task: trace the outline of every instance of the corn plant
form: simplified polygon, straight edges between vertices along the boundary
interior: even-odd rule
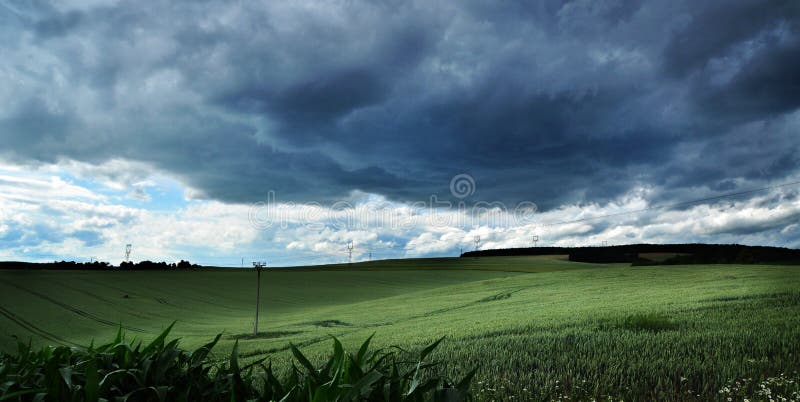
[[[452,384],[436,376],[426,375],[426,372],[440,364],[426,360],[432,351],[442,342],[443,338],[424,348],[417,354],[413,354],[397,347],[372,351],[369,348],[371,336],[361,346],[356,354],[346,352],[337,338],[333,338],[334,352],[323,366],[318,369],[306,358],[298,348],[292,345],[291,350],[300,367],[294,366],[287,381],[281,382],[272,375],[272,366],[262,366],[263,372],[267,373],[265,380],[264,394],[259,397],[263,400],[301,401],[421,401],[425,400],[446,401],[462,401],[468,398],[469,383],[476,370],[472,370],[458,384]]]
[[[47,347],[35,352],[29,344],[20,344],[17,354],[0,356],[0,401],[193,401],[198,400],[221,401],[461,401],[469,399],[468,389],[474,370],[458,383],[453,384],[435,375],[434,370],[440,363],[427,361],[431,352],[441,343],[441,338],[416,354],[396,347],[370,351],[371,336],[363,343],[356,354],[346,352],[338,339],[333,338],[333,353],[322,367],[315,367],[296,346],[290,346],[294,359],[289,374],[277,376],[270,362],[263,359],[243,365],[239,362],[237,341],[227,362],[216,363],[208,357],[221,336],[191,352],[178,348],[178,339],[166,341],[171,325],[149,344],[126,340],[121,330],[112,342],[99,346],[91,345],[87,348]]]

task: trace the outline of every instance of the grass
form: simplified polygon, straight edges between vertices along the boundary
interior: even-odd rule
[[[433,357],[450,363],[442,374],[450,378],[461,378],[474,366],[480,367],[471,386],[478,400],[534,399],[551,400],[568,394],[573,400],[609,397],[639,400],[666,399],[719,399],[723,388],[733,389],[737,381],[756,385],[800,370],[800,267],[744,265],[658,266],[594,265],[542,257],[485,257],[481,258],[401,260],[289,270],[269,270],[262,273],[261,336],[252,337],[255,273],[233,270],[205,270],[198,272],[0,272],[0,349],[13,352],[17,339],[33,339],[34,344],[86,344],[92,339],[112,338],[120,322],[132,336],[152,339],[174,320],[178,320],[173,331],[189,347],[198,347],[223,331],[218,350],[230,350],[236,340],[244,363],[270,357],[278,370],[286,370],[292,358],[289,342],[298,345],[313,363],[326,360],[330,334],[338,337],[346,348],[354,349],[373,332],[376,347],[395,345],[416,349],[446,335],[449,339],[434,352]]]

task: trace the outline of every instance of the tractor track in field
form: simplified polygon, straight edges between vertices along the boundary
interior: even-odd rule
[[[113,305],[117,307],[122,307],[127,309],[131,315],[141,318],[146,319],[153,318],[140,313],[134,309],[129,308],[91,292],[83,289],[50,279],[49,282],[56,284],[72,290],[98,300],[109,305]]]
[[[218,308],[222,308],[234,312],[238,312],[239,310],[235,308],[221,304],[212,302],[202,298],[187,296],[182,296],[186,300],[210,305]],[[139,293],[135,292],[131,292],[125,289],[111,285],[101,281],[95,280],[87,280],[95,284],[117,290],[124,294],[129,294],[141,298],[152,297],[150,296],[143,296]],[[170,302],[166,299],[162,298],[153,298],[160,304],[170,305],[172,307],[186,309],[190,307],[184,307],[174,303]]]
[[[122,325],[121,323],[117,323],[97,316],[64,303],[45,295],[30,289],[25,288],[7,281],[2,282],[6,284],[31,294],[56,305],[81,316],[102,324],[118,328],[120,327],[126,330],[141,333],[147,333],[148,331],[140,328]]]
[[[125,295],[132,295],[138,298],[146,299],[150,296],[143,296],[139,293],[131,292],[125,289],[104,283],[105,282],[94,281],[90,281],[100,286],[104,286],[108,288],[116,290],[120,292]],[[168,302],[165,298],[153,297],[153,300],[160,304],[178,307],[173,304]],[[147,318],[146,316],[142,318]]]
[[[474,306],[495,301],[505,300],[511,298],[513,294],[528,288],[526,287],[522,287],[511,291],[506,291],[490,296],[468,303],[439,309],[410,317],[410,319],[429,317],[441,314]]]
[[[263,355],[266,355],[291,349],[292,344],[288,344],[283,346],[266,349],[256,350],[249,352],[241,353],[239,357],[245,358]],[[295,347],[306,347],[327,340],[331,339],[331,337],[326,335],[326,336],[317,337],[313,338],[294,344]],[[339,335],[340,337],[356,331],[350,331],[350,332]]]
[[[129,292],[128,290],[108,284],[103,282],[90,280],[86,282],[91,282],[99,286],[104,286],[108,288],[116,290],[126,295],[132,295],[138,298],[148,299],[151,296],[142,296],[141,294],[133,292]],[[181,307],[170,302],[166,298],[153,297],[153,300],[160,304],[178,308]],[[145,318],[153,318],[148,316],[133,314]]]
[[[63,345],[69,344],[75,346],[80,346],[75,343],[62,338],[50,332],[44,330],[22,318],[12,312],[1,306],[0,307],[0,314],[19,326],[40,337]]]
[[[125,309],[127,313],[133,316],[144,319],[151,320],[156,316],[169,320],[173,320],[175,319],[166,315],[152,313],[152,315],[141,314],[139,311],[128,306],[123,303],[116,302],[103,297],[86,290],[59,282],[50,279],[49,282],[68,288],[76,292],[81,293],[98,300],[109,305],[113,305],[118,308]],[[177,307],[176,305],[163,298],[152,298],[159,304],[173,307]],[[125,294],[125,290],[120,288],[100,283],[93,282],[121,292]],[[188,323],[197,323],[193,321],[182,321]],[[139,297],[141,296],[134,293],[130,293]],[[130,329],[130,328],[123,326],[124,329]],[[115,327],[119,327],[116,323]],[[142,332],[146,332],[143,329]]]

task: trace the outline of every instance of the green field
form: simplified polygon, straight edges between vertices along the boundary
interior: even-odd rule
[[[129,336],[150,339],[175,320],[173,334],[181,337],[183,347],[198,346],[222,331],[225,335],[215,352],[224,357],[238,337],[242,355],[249,359],[271,356],[278,366],[288,358],[287,346],[291,341],[318,359],[330,350],[329,334],[339,337],[347,347],[354,347],[374,332],[377,346],[417,347],[447,335],[434,357],[448,362],[449,375],[458,376],[474,366],[481,367],[472,387],[480,400],[555,399],[564,394],[581,400],[610,395],[635,400],[720,398],[719,390],[746,378],[749,387],[783,374],[796,379],[800,363],[800,267],[756,265],[634,266],[573,263],[557,257],[489,257],[481,258],[399,260],[312,268],[267,270],[262,273],[261,336],[249,339],[254,315],[255,274],[252,270],[206,269],[190,272],[0,271],[0,350],[10,352],[16,349],[16,339],[42,344],[88,344],[92,339],[109,340],[121,323]]]

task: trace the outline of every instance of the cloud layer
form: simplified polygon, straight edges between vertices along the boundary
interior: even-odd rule
[[[349,1],[321,2],[151,2],[146,6],[122,2],[0,2],[0,160],[28,171],[54,169],[98,180],[107,191],[121,190],[143,203],[151,199],[146,179],[156,174],[179,182],[193,199],[240,209],[274,191],[281,201],[331,203],[368,193],[399,205],[428,200],[431,194],[447,196],[450,177],[467,172],[480,184],[470,201],[535,202],[543,212],[567,211],[574,206],[611,205],[638,193],[649,206],[790,181],[800,174],[800,5],[795,1],[683,1],[589,0],[527,2]],[[101,240],[76,227],[63,235],[88,245]],[[791,231],[773,240],[786,244],[795,241]],[[418,243],[437,244],[422,236]]]
[[[382,196],[363,194],[332,206],[281,202],[271,198],[266,202],[252,205],[227,204],[216,201],[183,201],[174,205],[156,202],[170,199],[170,193],[191,191],[161,177],[150,177],[134,186],[153,199],[144,201],[125,188],[102,184],[102,179],[82,181],[60,169],[42,169],[32,172],[0,165],[0,258],[46,261],[60,259],[122,261],[125,244],[133,244],[133,260],[175,260],[186,258],[200,264],[234,266],[267,259],[272,266],[346,262],[348,242],[354,244],[354,260],[453,255],[476,248],[526,247],[532,245],[533,235],[538,236],[538,245],[576,246],[649,242],[713,242],[759,244],[800,247],[800,194],[796,188],[784,187],[758,193],[748,198],[735,197],[673,209],[649,208],[649,189],[638,189],[610,203],[570,204],[544,212],[521,208],[503,208],[502,203],[483,204],[476,208],[456,203],[447,208],[432,202],[411,204],[393,201]]]

